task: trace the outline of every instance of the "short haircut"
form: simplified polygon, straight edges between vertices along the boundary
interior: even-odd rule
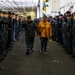
[[[71,14],[71,12],[70,11],[66,11],[67,14]]]
[[[0,12],[1,13],[2,13],[1,9]]]
[[[11,12],[9,12],[7,13],[11,15]]]
[[[47,19],[47,17],[44,13],[43,18],[46,17]]]
[[[27,19],[31,19],[31,16],[29,15],[28,14]]]

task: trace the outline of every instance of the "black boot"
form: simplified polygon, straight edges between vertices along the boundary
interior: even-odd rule
[[[29,49],[27,49],[26,54],[29,55]]]

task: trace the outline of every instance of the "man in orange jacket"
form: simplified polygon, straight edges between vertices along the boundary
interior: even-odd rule
[[[47,16],[45,15],[44,14],[43,19],[38,25],[38,30],[40,31],[40,35],[38,36],[40,36],[41,46],[41,51],[39,52],[43,52],[43,50],[46,54],[47,51],[46,51],[48,39],[49,38],[53,37],[52,36],[52,28],[50,22],[47,21]]]

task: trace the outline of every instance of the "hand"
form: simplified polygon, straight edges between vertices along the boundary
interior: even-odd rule
[[[38,36],[38,34],[35,35]]]
[[[35,35],[38,36],[37,32]]]

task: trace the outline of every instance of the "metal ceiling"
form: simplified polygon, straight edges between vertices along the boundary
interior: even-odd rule
[[[25,13],[29,11],[34,10],[35,12],[36,8],[37,5],[38,1],[38,0],[0,0],[0,10],[5,11],[12,11],[16,13],[23,14],[21,13]]]

